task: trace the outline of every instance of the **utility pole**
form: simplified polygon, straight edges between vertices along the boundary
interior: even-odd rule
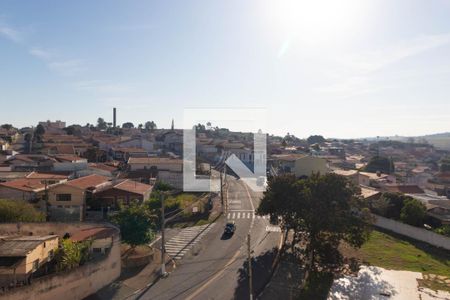
[[[224,205],[223,190],[223,185],[222,172],[219,172],[220,178],[220,195],[221,199],[222,209],[223,210]]]
[[[162,216],[161,225],[161,276],[165,277],[166,275],[167,277],[167,273],[165,269],[165,215],[164,200],[164,196],[162,191],[160,196],[161,204],[161,212]]]
[[[248,249],[248,266],[249,284],[249,299],[252,300],[253,300],[253,285],[252,266],[251,249],[251,245],[250,234],[249,232],[247,239]]]

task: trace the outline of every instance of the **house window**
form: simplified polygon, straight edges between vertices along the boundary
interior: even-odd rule
[[[39,259],[38,259],[34,261],[33,262],[32,272],[38,271],[37,270],[39,266]]]
[[[71,201],[71,194],[57,194],[56,196],[56,200],[59,201]]]

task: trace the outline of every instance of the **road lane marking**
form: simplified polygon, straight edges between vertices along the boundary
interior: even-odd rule
[[[225,266],[221,269],[212,277],[200,287],[192,294],[185,299],[187,300],[191,300],[195,298],[197,296],[204,290],[205,290],[208,285],[222,275],[232,263],[234,263],[240,253],[240,250],[237,250],[233,257],[229,260]]]

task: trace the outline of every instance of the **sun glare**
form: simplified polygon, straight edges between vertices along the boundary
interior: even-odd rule
[[[353,29],[354,24],[359,15],[363,1],[353,0],[310,0],[306,1],[296,0],[282,0],[280,1],[274,1],[270,9],[272,20],[281,31],[306,43],[315,43],[322,42],[341,37]]]

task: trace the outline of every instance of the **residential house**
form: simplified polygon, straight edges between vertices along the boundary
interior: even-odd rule
[[[390,184],[386,184],[388,185],[383,185],[382,189],[385,191],[394,193],[411,194],[423,194],[426,192],[418,186],[416,185],[408,185]]]
[[[148,157],[148,151],[142,148],[133,148],[129,147],[127,148],[113,148],[110,150],[110,154],[114,160],[122,161],[126,162],[131,157]]]
[[[94,227],[92,228],[83,229],[73,233],[69,238],[74,242],[79,242],[90,241],[90,247],[89,249],[91,254],[98,254],[96,253],[106,254],[112,248],[113,242],[113,236],[117,230],[110,227]]]
[[[113,209],[118,209],[119,205],[129,205],[132,203],[141,203],[146,200],[148,200],[154,186],[145,184],[131,180],[127,179],[121,181],[114,184],[110,187],[101,191],[96,193],[95,196],[96,203],[100,203],[102,207],[110,207]]]
[[[91,175],[68,181],[62,184],[50,188],[48,198],[48,211],[49,219],[53,221],[83,221],[85,217],[86,207],[86,203],[90,201],[94,198],[93,194],[97,192],[110,187],[112,183],[108,177],[96,175]]]
[[[0,198],[5,199],[17,200],[21,200],[33,203],[39,203],[40,201],[45,199],[44,195],[48,192],[49,189],[59,184],[59,180],[56,180],[51,184],[44,179],[34,178],[23,178],[10,181],[0,183]]]
[[[431,217],[436,224],[437,225],[446,224],[450,224],[450,200],[446,199],[446,197],[439,196],[430,194],[408,194],[408,196],[420,201],[426,206],[427,210],[427,215]]]
[[[431,200],[426,203],[427,213],[427,215],[437,220],[443,225],[450,225],[450,200]]]
[[[12,171],[42,171],[44,172],[53,170],[53,164],[55,163],[55,159],[45,155],[37,154],[17,154],[9,157],[3,164],[9,165]]]
[[[364,186],[368,186],[377,188],[381,188],[383,186],[389,184],[395,184],[396,180],[394,176],[387,174],[377,173],[363,172],[359,172],[359,184]]]
[[[130,157],[127,163],[130,171],[143,170],[149,170],[155,168],[158,170],[165,170],[179,172],[183,170],[183,161],[180,159],[176,159],[164,157],[148,157],[144,158],[138,157]]]
[[[55,155],[52,157],[56,160],[53,164],[53,171],[64,171],[75,172],[87,169],[88,165],[87,159],[79,157],[80,156],[74,155]]]
[[[46,236],[26,236],[12,237],[6,236],[0,237],[0,287],[4,287],[13,286],[20,282],[26,283],[30,281],[32,274],[39,271],[44,266],[54,258],[54,254],[58,247],[58,235],[48,235]]]
[[[156,142],[158,146],[166,151],[169,151],[173,152],[177,154],[181,154],[183,151],[183,134],[181,130],[169,130],[171,131],[167,131],[160,134],[156,137]]]
[[[298,154],[291,154],[287,155],[272,155],[272,163],[277,169],[278,167],[278,172],[285,173],[289,173],[293,174],[297,177],[305,177],[309,176],[314,173],[327,174],[330,170],[326,160],[322,158],[313,156]]]
[[[333,170],[334,173],[345,177],[350,180],[350,181],[356,185],[359,185],[359,171],[357,170],[348,170],[336,169],[338,170]]]
[[[128,161],[128,166],[130,171],[126,177],[135,179],[142,178],[142,172],[146,173],[146,181],[150,181],[150,178],[156,176],[158,180],[162,181],[169,184],[173,187],[177,189],[183,189],[183,160],[177,158],[159,157],[137,158],[131,157]]]

